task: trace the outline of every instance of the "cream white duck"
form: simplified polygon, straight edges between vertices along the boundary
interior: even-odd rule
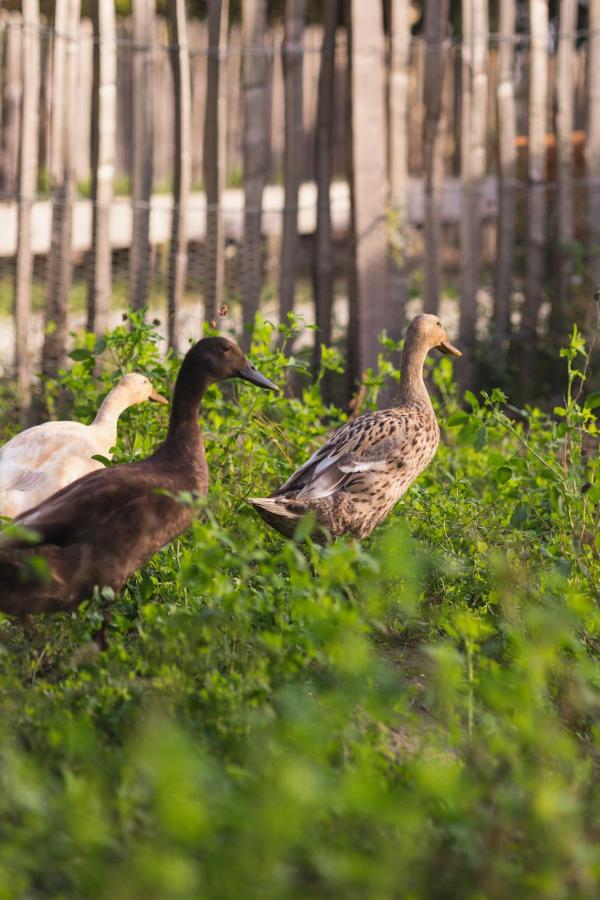
[[[439,428],[423,376],[424,359],[432,348],[459,357],[462,353],[451,344],[439,319],[435,315],[423,314],[414,318],[408,326],[401,362],[401,380],[398,398],[393,408],[363,414],[340,428],[270,497],[250,499],[251,503],[266,522],[287,536],[291,536],[303,515],[312,510],[320,527],[315,536],[325,529],[334,539],[346,533],[356,538],[365,538],[385,519],[402,495],[434,458],[439,442]]]
[[[167,400],[155,391],[148,378],[138,373],[131,373],[124,376],[103,401],[93,422],[89,425],[72,421],[51,421],[30,428],[18,434],[0,448],[0,515],[14,517],[32,508],[62,488],[92,471],[103,468],[102,462],[92,458],[97,455],[109,458],[117,438],[117,423],[122,412],[131,406],[150,400],[167,404]]]

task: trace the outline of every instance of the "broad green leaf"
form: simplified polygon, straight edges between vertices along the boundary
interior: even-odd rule
[[[584,408],[589,409],[594,409],[600,406],[600,392],[592,392],[587,396],[584,404]]]
[[[504,484],[509,481],[513,474],[512,469],[508,466],[504,465],[499,467],[496,471],[496,480],[498,484]]]

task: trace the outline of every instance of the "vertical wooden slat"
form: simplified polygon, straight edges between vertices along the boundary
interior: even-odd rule
[[[242,28],[233,22],[228,32],[227,53],[221,69],[225,83],[226,135],[226,158],[225,177],[226,183],[237,183],[241,180],[243,169],[243,143],[244,121],[242,93]]]
[[[244,346],[249,346],[251,330],[259,304],[262,280],[262,199],[268,171],[268,62],[265,47],[267,0],[242,0],[242,25],[244,116],[244,243],[242,263],[242,306],[244,326]]]
[[[382,9],[380,5],[365,4],[362,0],[350,0],[350,37],[352,180],[351,184],[354,233],[353,237],[356,296],[351,334],[355,378],[369,367],[376,367],[379,348],[378,337],[389,322],[387,299],[387,252],[386,213],[387,195],[385,121],[384,39]]]
[[[16,192],[17,185],[22,79],[21,75],[22,37],[22,19],[20,13],[11,13],[8,17],[6,24],[6,64],[3,115],[2,148],[2,182],[0,186],[3,193],[13,196]]]
[[[561,333],[568,311],[572,270],[572,260],[574,232],[573,139],[575,103],[575,33],[577,18],[577,0],[561,0],[560,8],[556,92],[557,105],[556,114],[558,193],[557,204],[558,258],[558,297],[552,308],[551,328],[558,340],[562,337]]]
[[[283,24],[276,23],[269,29],[268,36],[270,80],[270,99],[269,106],[270,132],[269,136],[271,173],[276,178],[285,177],[284,159],[285,151],[285,68],[286,61],[284,52],[285,36],[285,20],[290,4],[286,3]],[[301,0],[291,0],[292,4]]]
[[[331,341],[331,328],[334,282],[330,189],[332,174],[332,141],[336,28],[340,6],[337,0],[325,0],[323,14],[323,31],[318,88],[315,153],[317,190],[317,213],[314,287],[315,317],[317,328],[315,339],[315,369],[319,365],[321,344],[329,345]]]
[[[116,30],[117,40],[117,124],[115,162],[115,173],[117,177],[131,179],[132,167],[132,143],[133,109],[132,105],[133,61],[135,51],[132,45],[133,39],[131,18],[117,20]]]
[[[7,14],[0,1],[0,136],[3,135],[4,107],[3,99],[4,95],[4,87],[5,75],[4,66],[6,42]],[[1,185],[1,177],[3,162],[3,151],[2,142],[0,139],[0,187]]]
[[[304,128],[303,124],[303,38],[305,23],[305,0],[287,0],[285,15],[285,32],[282,54],[284,81],[284,116],[285,120],[283,233],[281,246],[280,307],[280,318],[285,323],[288,313],[293,312],[297,269],[298,243],[298,205],[303,159]]]
[[[408,177],[409,79],[411,33],[410,22],[411,5],[409,0],[391,0],[391,50],[389,98],[390,180],[390,199],[394,217],[393,248],[390,276],[391,302],[392,306],[390,318],[390,337],[396,340],[400,338],[405,316],[405,307],[408,295],[407,274]]]
[[[87,328],[100,335],[107,327],[112,287],[112,277],[110,231],[110,221],[115,165],[116,121],[116,20],[113,0],[96,0],[93,6],[94,47],[93,52],[93,78],[91,151],[93,220],[92,225],[92,245],[88,286],[88,307]]]
[[[20,406],[24,412],[28,409],[30,398],[30,364],[28,343],[31,308],[31,283],[33,271],[33,258],[31,224],[32,206],[36,191],[38,163],[38,122],[40,59],[39,5],[37,0],[23,0],[22,82],[23,86],[21,116],[19,174],[18,228],[16,261],[14,313],[15,319],[15,365]]]
[[[77,107],[78,112],[76,124],[76,157],[75,162],[76,176],[77,182],[86,182],[90,178],[92,110],[91,112],[93,72],[93,25],[91,19],[85,18],[80,21],[80,34],[78,46]]]
[[[75,190],[75,137],[78,111],[76,101],[80,0],[57,0],[56,7],[53,68],[53,114],[50,151],[51,161],[52,207],[51,246],[48,260],[47,293],[45,316],[45,334],[42,357],[42,372],[47,376],[53,376],[65,363],[66,351],[68,303],[72,271],[72,221]]]
[[[538,316],[541,300],[544,269],[544,251],[546,208],[545,182],[546,176],[546,153],[549,31],[548,10],[548,0],[529,0],[531,43],[529,98],[528,176],[529,180],[526,255],[525,298],[522,315],[521,334],[523,342],[523,354],[521,368],[523,388],[530,389],[534,371]]]
[[[343,29],[338,29],[335,40],[334,85],[334,95],[335,99],[333,113],[334,122],[333,129],[332,168],[333,177],[340,176],[345,177],[348,167],[349,148],[348,143],[348,119],[346,113],[346,105],[349,79],[347,30]]]
[[[173,72],[169,51],[169,33],[167,20],[161,16],[155,15],[153,30],[152,67],[153,123],[153,178],[155,189],[158,185],[163,189],[170,187],[173,175],[174,143],[173,120],[173,103],[174,97]],[[168,0],[165,5],[168,16]]]
[[[589,23],[587,97],[588,106],[586,152],[586,174],[588,181],[588,253],[591,272],[592,288],[594,292],[600,283],[600,0],[589,0]]]
[[[150,209],[153,181],[154,131],[153,122],[153,58],[152,45],[154,37],[154,19],[155,7],[154,0],[133,0],[132,100],[132,182],[133,228],[130,256],[130,296],[133,307],[137,309],[147,306],[150,269],[150,243],[149,239]]]
[[[170,28],[171,58],[174,88],[174,135],[175,145],[172,225],[169,264],[168,319],[168,335],[169,345],[177,349],[180,341],[180,318],[185,289],[187,266],[187,220],[191,179],[191,97],[190,60],[185,5],[185,0],[169,0],[168,11]]]
[[[422,151],[423,121],[424,105],[423,101],[425,66],[425,43],[420,36],[411,45],[411,61],[409,129],[409,171],[422,173],[423,168]]]
[[[203,146],[206,100],[206,67],[208,36],[206,23],[191,19],[188,23],[188,35],[189,39],[192,76],[192,184],[195,185],[202,181],[203,175]]]
[[[305,160],[303,179],[308,180],[315,178],[315,172],[314,168],[316,149],[316,136],[319,94],[319,81],[321,73],[321,60],[324,36],[324,30],[321,26],[309,25],[305,28],[304,43],[305,51],[303,69],[303,105]],[[327,15],[327,0],[323,4],[323,20]]]
[[[460,341],[464,356],[460,369],[460,375],[463,385],[472,384],[474,372],[475,334],[477,319],[477,294],[481,251],[480,192],[486,164],[485,130],[487,90],[486,63],[488,31],[488,11],[487,0],[463,0],[462,97],[463,108],[461,154],[462,204],[460,228],[461,271]]]
[[[423,149],[425,172],[425,270],[424,307],[426,312],[437,314],[439,306],[442,226],[443,156],[443,137],[440,127],[444,86],[444,64],[443,41],[446,34],[449,4],[448,0],[431,0],[425,7],[425,30],[426,52],[424,97],[425,115],[423,134]]]
[[[203,161],[207,211],[205,280],[205,311],[207,318],[216,319],[223,297],[225,269],[223,216],[221,206],[225,183],[226,155],[227,87],[224,73],[228,34],[229,0],[213,0],[209,7],[207,75]]]
[[[46,34],[41,43],[40,70],[41,68],[40,85],[39,116],[39,168],[47,176],[50,169],[50,160],[52,104],[52,77],[53,43],[51,34]]]
[[[497,133],[499,180],[498,191],[499,199],[495,301],[494,306],[494,333],[495,341],[499,346],[510,332],[510,306],[514,253],[514,236],[516,201],[516,109],[513,64],[516,14],[516,0],[501,0],[499,26],[499,75],[497,87]]]

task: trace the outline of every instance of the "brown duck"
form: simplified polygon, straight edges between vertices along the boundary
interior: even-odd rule
[[[185,355],[175,386],[167,438],[154,454],[144,460],[95,471],[77,480],[16,519],[14,523],[37,533],[35,545],[9,533],[0,538],[0,611],[25,617],[33,613],[69,610],[91,596],[95,586],[109,587],[118,592],[130,576],[159,549],[188,528],[194,517],[193,509],[175,500],[182,492],[205,495],[208,484],[208,472],[198,417],[202,396],[211,384],[229,378],[241,378],[261,387],[277,390],[276,386],[256,370],[236,344],[222,337],[210,337],[200,341]],[[43,573],[31,557],[42,557]]]
[[[357,538],[365,538],[382,522],[411,484],[433,459],[439,442],[439,427],[423,378],[423,366],[427,353],[433,348],[458,357],[462,355],[450,342],[437,316],[424,314],[414,318],[408,327],[401,362],[401,382],[397,403],[393,408],[367,413],[341,427],[270,497],[249,500],[265,521],[286,536],[292,536],[300,518],[310,510],[314,512],[317,524],[334,538],[347,534]]]

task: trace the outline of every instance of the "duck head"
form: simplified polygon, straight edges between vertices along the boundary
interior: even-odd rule
[[[123,393],[127,401],[127,405],[134,405],[149,400],[164,404],[168,404],[168,400],[154,389],[149,379],[145,376],[139,373],[129,373],[122,378],[117,386],[120,393]]]
[[[263,388],[278,391],[279,387],[259,372],[253,364],[249,361],[236,343],[222,336],[203,338],[195,347],[195,357],[212,381],[219,381],[231,378],[240,378]]]
[[[445,354],[449,354],[460,358],[463,353],[451,343],[445,330],[437,316],[430,314],[421,314],[413,318],[408,327],[406,334],[406,344],[419,345],[428,351],[432,349],[436,349]]]

